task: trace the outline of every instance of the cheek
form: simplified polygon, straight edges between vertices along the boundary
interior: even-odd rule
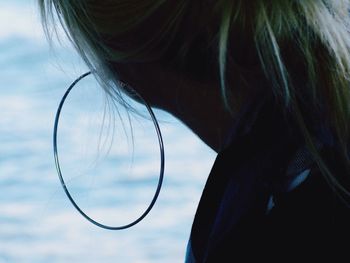
[[[121,87],[126,94],[140,103],[144,100],[152,106],[158,106],[158,101],[161,95],[160,88],[162,86],[159,82],[159,78],[156,77],[160,74],[153,69],[152,69],[150,65],[144,64],[135,64],[117,63],[113,63],[113,69],[116,73],[117,77],[120,81]],[[142,99],[139,99],[141,95]]]

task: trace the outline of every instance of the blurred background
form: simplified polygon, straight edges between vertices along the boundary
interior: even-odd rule
[[[158,201],[149,215],[142,222],[130,229],[121,231],[107,231],[94,226],[77,213],[62,190],[55,168],[52,145],[52,132],[55,114],[59,101],[72,81],[87,70],[66,40],[50,49],[42,31],[35,0],[0,0],[0,262],[133,262],[183,262],[192,222],[201,193],[216,155],[182,124],[164,112],[155,111],[163,134],[166,158],[165,180]],[[76,86],[68,98],[62,112],[58,136],[60,160],[67,186],[79,205],[93,218],[111,226],[125,224],[137,218],[147,206],[156,188],[159,171],[159,149],[156,135],[146,110],[139,105],[134,105],[139,114],[127,115],[123,109],[110,106],[93,77],[87,77]]]

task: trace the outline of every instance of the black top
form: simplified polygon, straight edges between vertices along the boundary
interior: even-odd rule
[[[228,145],[217,157],[204,189],[194,220],[187,252],[186,262],[265,262],[265,260],[284,262],[288,259],[325,258],[326,255],[333,255],[333,262],[350,262],[350,210],[340,198],[336,195],[317,168],[315,163],[306,148],[305,143],[294,122],[281,112],[271,98],[260,99],[258,103],[254,102],[244,110],[232,133],[231,140]],[[345,173],[345,169],[338,165],[334,149],[335,145],[327,130],[318,125],[315,133],[321,153],[335,173]],[[335,260],[342,257],[341,261]]]

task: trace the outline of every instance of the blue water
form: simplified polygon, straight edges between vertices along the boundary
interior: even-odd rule
[[[117,232],[102,230],[83,219],[74,209],[64,194],[57,176],[52,151],[52,130],[54,117],[59,101],[68,85],[80,74],[85,72],[86,68],[66,41],[63,47],[57,45],[51,52],[42,33],[34,0],[16,0],[8,1],[0,0],[0,186],[0,262],[141,262],[183,262],[186,244],[196,207],[204,184],[216,155],[184,126],[165,112],[155,111],[163,133],[166,155],[166,165],[164,185],[157,203],[145,220],[131,229]],[[129,125],[122,125],[118,118],[114,118],[112,109],[102,123],[105,103],[103,94],[93,78],[87,78],[74,89],[64,108],[59,129],[59,147],[60,159],[67,186],[81,207],[95,219],[110,225],[124,224],[136,218],[146,207],[156,187],[159,170],[159,152],[156,135],[149,120],[136,116],[131,116],[135,138],[130,137]],[[142,114],[146,114],[145,110],[136,105]],[[120,109],[125,122],[125,113]]]

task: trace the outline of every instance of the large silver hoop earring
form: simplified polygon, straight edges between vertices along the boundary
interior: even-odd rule
[[[63,188],[65,193],[70,201],[76,209],[82,216],[95,225],[102,228],[110,230],[121,230],[129,228],[135,225],[144,219],[153,207],[159,195],[162,185],[164,174],[164,148],[163,141],[159,125],[153,112],[151,108],[146,101],[143,101],[152,119],[158,138],[160,154],[160,173],[156,190],[154,195],[149,205],[146,210],[142,213],[140,217],[134,221],[128,224],[114,227],[99,223],[87,215],[77,204],[72,197],[67,187],[62,174],[59,161],[57,142],[58,127],[60,118],[60,114],[63,107],[65,101],[70,92],[73,88],[78,82],[92,73],[93,72],[87,72],[75,80],[69,87],[62,98],[59,104],[56,115],[54,124],[53,137],[53,147],[55,163],[60,182]]]

